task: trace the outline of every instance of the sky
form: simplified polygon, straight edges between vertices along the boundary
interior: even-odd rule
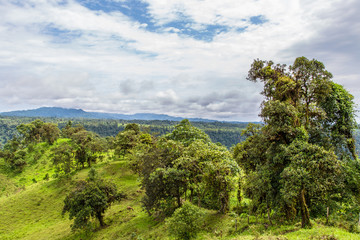
[[[36,108],[46,106],[50,107],[79,108],[90,111],[130,114],[137,113],[155,113],[190,118],[197,117],[227,121],[259,121],[262,85],[245,80],[253,59],[272,60],[277,63],[292,64],[296,57],[303,56],[321,61],[334,76],[333,80],[342,85],[355,97],[355,103],[360,104],[360,1],[355,0],[125,0],[0,0],[0,112]]]

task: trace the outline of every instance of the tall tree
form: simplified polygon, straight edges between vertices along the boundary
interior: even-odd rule
[[[257,127],[250,125],[244,133],[249,136],[246,141],[237,145],[234,151],[234,156],[246,174],[245,192],[257,205],[282,211],[289,217],[294,214],[296,207],[300,210],[302,218],[302,227],[310,226],[308,204],[320,194],[329,193],[343,183],[335,181],[341,172],[341,163],[339,159],[349,158],[356,159],[353,132],[355,127],[353,98],[343,87],[331,81],[332,76],[321,62],[300,57],[287,70],[285,65],[275,64],[271,61],[255,60],[249,71],[248,80],[256,82],[260,81],[264,83],[264,89],[262,93],[265,97],[260,114],[265,126]],[[335,148],[338,155],[334,153]]]

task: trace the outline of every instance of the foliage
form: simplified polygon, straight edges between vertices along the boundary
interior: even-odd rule
[[[49,156],[52,147],[44,143],[34,145],[34,152],[27,152],[26,161],[35,153],[41,153],[41,158],[34,164],[27,164],[21,173],[14,174],[5,167],[4,159],[0,159],[0,188],[2,192],[0,200],[0,239],[61,239],[65,240],[76,239],[174,239],[167,230],[168,228],[166,224],[155,219],[142,210],[140,200],[145,194],[139,187],[138,177],[129,169],[130,165],[127,160],[115,161],[111,159],[111,154],[105,157],[106,161],[96,163],[92,165],[104,179],[110,179],[127,194],[129,198],[119,203],[114,203],[105,212],[104,217],[107,227],[99,228],[94,231],[80,231],[72,232],[70,226],[73,220],[62,218],[60,214],[65,196],[74,190],[74,180],[86,179],[89,169],[81,169],[73,173],[72,178],[52,179],[53,168]],[[194,239],[287,239],[291,240],[299,239],[320,238],[326,235],[332,235],[338,239],[350,240],[358,239],[358,234],[348,232],[352,227],[346,219],[352,220],[358,216],[359,209],[352,208],[352,214],[346,211],[338,212],[330,208],[330,226],[323,225],[324,219],[313,219],[313,229],[299,229],[299,224],[269,225],[267,220],[260,215],[251,215],[249,225],[246,212],[239,217],[235,217],[232,213],[228,214],[219,214],[215,211],[204,209],[204,219],[199,225],[201,229]],[[230,212],[235,204],[235,194],[230,193]],[[350,172],[358,167],[354,164],[347,167]],[[42,180],[48,171],[50,177],[49,181]],[[342,199],[342,207],[352,207]],[[355,182],[360,175],[350,174]],[[243,198],[243,204],[248,203],[249,199]],[[59,139],[55,145],[62,141],[70,141],[65,139]],[[32,182],[33,177],[37,180],[36,184]],[[189,190],[186,199],[189,200]],[[341,215],[345,218],[335,218]],[[197,205],[196,198],[193,203]],[[98,224],[96,218],[94,223]]]
[[[179,157],[181,153],[182,145],[170,140],[162,139],[149,148],[143,150],[147,151],[137,155],[139,164],[141,180],[141,184],[145,191],[145,195],[142,200],[142,202],[146,210],[150,215],[154,213],[162,215],[163,213],[167,216],[172,214],[176,207],[180,207],[182,203],[180,199],[186,189],[185,186],[185,172],[172,167],[174,166],[173,161]]]
[[[191,125],[191,124],[188,119],[184,119],[177,125],[176,125],[174,130],[169,134],[165,136],[168,140],[169,139],[181,142],[185,146],[189,146],[193,141],[198,140],[202,140],[206,142],[210,142],[211,141],[208,135],[207,136],[204,132],[197,128]]]
[[[60,131],[56,125],[52,123],[45,123],[38,119],[28,124],[20,124],[17,128],[18,131],[25,144],[28,144],[32,142],[47,142],[52,145],[55,141],[60,135]]]
[[[77,163],[78,164],[82,165],[83,169],[86,162],[89,167],[91,167],[91,164],[96,162],[97,157],[96,153],[101,152],[105,150],[105,141],[104,141],[93,133],[85,130],[80,130],[70,136],[73,141],[75,150],[75,156]]]
[[[90,227],[90,220],[95,217],[99,222],[101,227],[105,226],[104,218],[103,214],[110,206],[113,202],[118,201],[126,196],[118,192],[117,193],[117,188],[114,184],[95,177],[96,174],[92,171],[87,181],[79,181],[77,184],[76,189],[66,196],[62,213],[63,215],[67,212],[69,212],[69,219],[74,219],[74,222],[72,226],[73,230],[79,229],[86,228]]]
[[[154,214],[168,216],[177,208],[181,206],[182,199],[189,198],[191,202],[195,202],[200,206],[218,210],[222,213],[226,213],[229,209],[230,192],[233,190],[235,181],[234,177],[239,171],[237,163],[232,159],[231,155],[225,147],[209,142],[209,139],[200,131],[185,121],[184,121],[170,134],[158,140],[152,145],[145,148],[137,148],[134,154],[142,181],[142,186],[145,190],[145,195],[142,201],[146,210],[150,215]],[[190,136],[190,139],[186,139],[185,136]]]
[[[125,156],[125,154],[130,153],[132,149],[134,149],[137,145],[142,144],[150,144],[152,143],[152,139],[150,134],[145,133],[141,132],[139,127],[136,123],[131,123],[126,125],[124,131],[118,133],[114,142],[115,148],[115,154],[122,156]]]
[[[50,156],[56,169],[56,172],[61,175],[67,175],[71,173],[76,167],[76,162],[74,158],[74,153],[75,151],[71,143],[71,141],[62,141],[52,147],[52,151]]]
[[[280,64],[275,65],[272,61],[255,60],[249,71],[248,79],[255,82],[260,81],[264,83],[264,89],[262,93],[265,97],[260,114],[265,124],[263,127],[250,124],[243,134],[249,137],[234,148],[234,156],[245,174],[244,194],[253,200],[253,210],[263,212],[273,210],[281,213],[289,220],[294,218],[298,209],[302,215],[302,227],[310,226],[309,210],[321,204],[319,199],[325,199],[327,205],[331,200],[336,201],[337,195],[343,191],[339,191],[344,185],[344,172],[340,159],[356,159],[353,134],[354,124],[354,108],[353,98],[345,89],[331,81],[332,76],[321,62],[300,57],[296,59],[288,71]],[[338,194],[332,195],[336,191]]]
[[[172,216],[172,217],[167,219],[166,223],[169,231],[171,235],[173,235],[179,239],[183,239],[186,240],[194,238],[201,229],[201,224],[203,220],[204,213],[202,209],[188,202],[187,202],[182,205],[182,207],[177,209]]]
[[[179,122],[163,120],[119,120],[97,119],[73,119],[51,118],[12,117],[0,116],[0,143],[4,144],[13,137],[18,135],[16,127],[21,124],[27,124],[37,119],[57,125],[61,130],[62,137],[70,138],[71,133],[67,133],[67,128],[72,127],[74,131],[79,125],[83,126],[82,129],[93,132],[103,137],[115,137],[120,132],[124,130],[126,125],[130,123],[135,123],[139,126],[141,131],[156,136],[164,135],[170,133]],[[219,142],[229,148],[232,146],[246,139],[241,134],[242,129],[246,127],[248,123],[243,123],[219,122],[213,121],[215,122],[192,122],[192,125],[200,129],[210,136],[211,140],[215,143]]]

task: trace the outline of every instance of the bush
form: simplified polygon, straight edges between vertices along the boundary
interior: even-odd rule
[[[168,227],[169,233],[179,239],[187,240],[192,238],[196,236],[201,229],[200,227],[204,213],[202,209],[190,203],[186,202],[183,206],[177,209],[171,217],[167,219],[166,223]]]

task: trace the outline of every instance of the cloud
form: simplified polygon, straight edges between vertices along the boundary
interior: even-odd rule
[[[0,85],[0,97],[1,107],[6,110],[47,105],[82,108],[86,110],[126,113],[149,112],[170,114],[186,117],[195,117],[247,121],[258,120],[259,107],[262,100],[260,94],[261,86],[245,80],[252,61],[257,58],[291,64],[296,57],[303,55],[323,61],[336,80],[352,91],[357,100],[360,95],[358,80],[360,74],[357,65],[359,61],[359,18],[357,13],[360,8],[360,3],[354,0],[310,1],[306,0],[290,1],[280,0],[246,1],[224,0],[203,1],[199,0],[179,1],[142,0],[137,1],[121,0],[112,1],[38,0],[14,1],[0,1]]]
[[[165,91],[161,91],[156,94],[156,101],[163,105],[165,105],[167,106],[175,104],[178,100],[178,97],[174,90],[170,89],[169,89]]]

